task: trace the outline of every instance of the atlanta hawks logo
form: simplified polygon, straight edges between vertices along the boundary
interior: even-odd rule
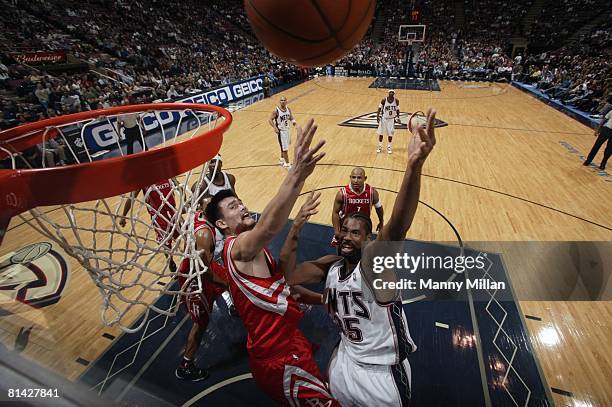
[[[338,124],[339,126],[343,126],[363,128],[372,128],[374,129],[378,127],[377,118],[377,112],[372,112],[351,118]],[[408,120],[412,114],[411,112],[401,112],[399,118],[399,123],[395,122],[395,129],[407,129],[407,124]],[[435,120],[434,127],[444,127],[449,125],[444,121],[437,118]],[[424,114],[422,115],[417,115],[416,118],[425,123],[426,118]]]
[[[0,260],[0,306],[9,306],[16,302],[20,302],[38,308],[51,305],[59,301],[63,292],[67,285],[69,276],[67,261],[47,242],[41,242],[26,246],[16,251],[5,255]]]

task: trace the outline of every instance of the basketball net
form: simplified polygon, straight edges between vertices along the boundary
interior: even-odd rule
[[[125,179],[138,177],[139,173],[144,176],[153,170],[170,175],[151,183],[131,182],[130,186],[139,188],[119,195],[78,203],[68,203],[52,206],[36,207],[17,215],[40,233],[55,242],[87,271],[102,295],[101,318],[105,325],[118,327],[131,334],[141,329],[147,321],[150,311],[171,316],[176,314],[178,302],[167,310],[155,306],[156,299],[162,295],[185,295],[188,283],[192,294],[202,294],[202,276],[207,270],[197,249],[194,234],[194,221],[201,201],[209,186],[204,179],[210,169],[207,161],[219,150],[217,146],[200,155],[200,164],[185,172],[172,173],[154,166],[172,164],[176,165],[179,144],[213,132],[222,133],[231,124],[231,115],[221,117],[217,110],[179,108],[158,110],[152,108],[131,114],[138,116],[141,146],[146,144],[143,129],[155,129],[146,142],[153,143],[152,138],[159,137],[159,145],[139,154],[160,156],[158,149],[166,151],[167,162],[153,161],[141,168],[125,166]],[[52,137],[63,144],[70,161],[78,163],[94,163],[96,154],[84,137],[85,128],[106,124],[115,137],[115,155],[128,159],[120,144],[118,122],[126,115],[105,113],[62,124],[56,124],[42,128],[42,165],[48,167],[45,159],[49,146],[44,144]],[[22,134],[1,144],[2,151],[9,155],[14,170],[20,161],[29,164],[19,152],[15,142],[24,138]],[[182,286],[174,284],[180,274],[170,268],[173,262],[179,267],[183,259],[189,262],[189,268],[183,276],[187,282]],[[122,216],[126,205],[131,205],[126,216]],[[143,315],[138,325],[132,326],[139,315]],[[217,128],[219,122],[228,121],[222,129]],[[60,169],[79,169],[75,164]],[[90,183],[102,183],[101,179],[90,179]],[[211,168],[213,178],[218,170]],[[120,184],[125,180],[120,178],[114,181]],[[196,157],[199,151],[191,151]]]

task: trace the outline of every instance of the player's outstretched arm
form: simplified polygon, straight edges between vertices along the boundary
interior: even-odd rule
[[[290,287],[290,291],[293,298],[297,301],[304,304],[323,305],[323,295],[299,285],[295,285]]]
[[[300,264],[289,273],[285,272],[285,280],[287,284],[292,285],[318,283],[324,280],[331,265],[343,258],[336,255],[327,255],[313,261],[308,261]]]
[[[296,255],[297,251],[299,234],[306,221],[314,214],[318,212],[317,209],[319,202],[320,193],[311,192],[307,200],[300,209],[290,230],[282,249],[279,264],[288,285],[295,285],[307,283],[314,283],[322,281],[331,265],[342,257],[330,255],[322,257],[317,260],[303,263],[296,267]]]
[[[312,191],[307,197],[306,202],[303,204],[294,220],[284,244],[280,252],[279,265],[285,276],[290,275],[295,271],[296,261],[296,255],[297,251],[299,234],[302,228],[312,215],[318,213],[319,200],[321,193]]]
[[[436,112],[430,108],[427,113],[427,117],[426,128],[421,124],[415,127],[408,146],[408,162],[399,192],[396,198],[394,206],[390,217],[388,221],[383,227],[378,237],[379,240],[403,240],[412,222],[417,209],[420,192],[420,183],[422,167],[427,157],[436,143],[434,125]]]
[[[303,130],[298,126],[297,131],[297,139],[294,157],[294,163],[280,187],[277,193],[268,204],[262,213],[259,221],[253,230],[240,234],[233,245],[232,254],[237,261],[250,261],[265,247],[284,226],[302,188],[306,179],[314,170],[317,163],[324,157],[325,153],[320,151],[326,141],[321,140],[311,149],[311,144],[317,128],[312,118],[310,119]]]

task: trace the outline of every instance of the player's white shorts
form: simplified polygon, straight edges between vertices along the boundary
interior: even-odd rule
[[[388,136],[393,136],[394,134],[395,127],[395,123],[394,119],[392,119],[382,118],[379,124],[378,125],[377,134],[379,135],[383,135],[385,131]]]
[[[288,151],[290,143],[291,138],[290,137],[290,131],[288,130],[280,130],[278,136],[278,141],[282,151]]]
[[[408,406],[411,398],[411,369],[407,359],[397,365],[376,365],[362,364],[354,362],[343,349],[342,343],[338,345],[331,358],[329,368],[329,387],[332,395],[343,407],[364,406]]]

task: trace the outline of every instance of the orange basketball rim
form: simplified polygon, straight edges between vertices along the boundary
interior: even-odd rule
[[[137,190],[188,171],[211,159],[220,149],[224,133],[232,123],[232,114],[225,109],[212,105],[181,103],[158,103],[115,107],[60,116],[26,124],[0,132],[0,159],[12,159],[22,151],[56,137],[61,133],[60,127],[90,120],[104,120],[108,117],[123,114],[168,111],[203,112],[225,118],[220,124],[200,135],[162,147],[130,155],[59,167],[32,169],[20,169],[0,170],[0,244],[12,217],[39,206],[59,205],[89,201],[118,195]]]

